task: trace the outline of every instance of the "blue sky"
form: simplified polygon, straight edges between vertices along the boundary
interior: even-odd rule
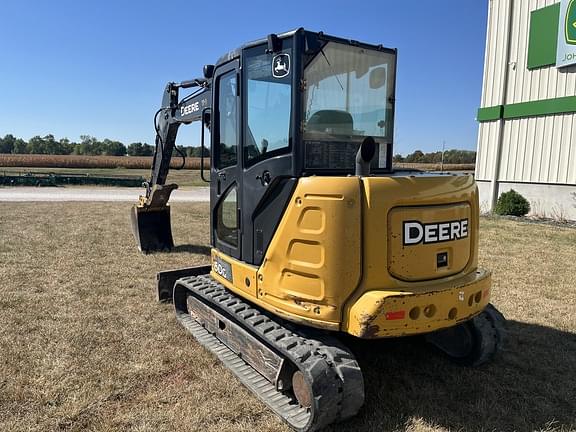
[[[399,52],[397,96],[395,153],[406,153],[418,149],[429,151],[440,149],[445,139],[447,148],[475,149],[477,133],[476,112],[480,100],[488,0],[385,0],[365,2],[333,1],[164,1],[76,1],[1,0],[0,8],[0,136],[10,133],[23,138],[52,133],[58,138],[65,137],[78,141],[81,134],[120,140],[125,143],[137,141],[153,142],[152,116],[159,105],[165,83],[201,76],[202,64],[214,63],[220,55],[248,41],[302,26],[308,29],[397,48]]]

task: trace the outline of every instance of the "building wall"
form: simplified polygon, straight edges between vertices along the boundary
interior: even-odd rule
[[[506,99],[507,104],[576,95],[576,65],[558,69],[553,66],[530,70],[527,67],[528,57],[528,40],[531,12],[559,2],[556,0],[514,0],[512,16],[510,57],[507,65],[506,50],[509,17],[508,12],[510,0],[489,0],[489,10],[484,72],[484,82],[481,103],[482,108],[501,104],[504,82],[504,71],[507,67],[509,71]]]
[[[482,121],[479,126],[476,178],[480,181],[492,181],[496,173],[496,179],[502,186],[517,183],[562,185],[572,187],[576,193],[576,112],[520,118],[502,118],[490,121]],[[558,0],[489,0],[489,9],[483,87],[481,107],[492,107],[571,96],[576,96],[576,65],[558,69],[554,65],[531,70],[527,69],[528,57],[528,48],[531,12],[558,3]],[[568,208],[568,213],[576,220],[576,208],[569,210],[573,204],[562,197],[570,197],[572,192],[569,188],[566,193],[562,192],[557,196],[558,202],[551,200],[550,206]],[[527,186],[522,188],[530,200],[540,199],[542,188],[538,190]],[[491,188],[483,185],[481,189],[481,200],[492,202]],[[505,191],[504,187],[495,190],[497,194]],[[498,164],[498,145],[501,145]],[[530,190],[534,190],[534,199],[530,195]]]
[[[576,185],[576,114],[561,114],[559,115],[534,117],[506,120],[504,125],[500,165],[498,175],[498,181],[546,183],[571,184]],[[476,179],[481,180],[491,180],[493,176],[498,138],[499,121],[484,123],[480,124],[478,150],[476,168]]]

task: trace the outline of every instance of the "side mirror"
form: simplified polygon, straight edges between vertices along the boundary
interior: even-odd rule
[[[370,72],[369,77],[369,85],[371,89],[378,89],[386,85],[387,75],[386,68],[382,67],[377,67]]]
[[[211,117],[209,109],[202,112],[202,122],[204,126],[210,128],[210,123]]]
[[[205,65],[204,64],[203,71],[204,78],[209,79],[213,77],[214,73],[214,65]]]

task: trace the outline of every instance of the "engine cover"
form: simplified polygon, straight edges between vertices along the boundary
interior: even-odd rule
[[[412,207],[398,207],[391,210],[388,215],[388,270],[391,275],[402,280],[411,281],[429,280],[452,275],[461,271],[466,267],[471,256],[470,226],[471,210],[469,203],[447,205]]]

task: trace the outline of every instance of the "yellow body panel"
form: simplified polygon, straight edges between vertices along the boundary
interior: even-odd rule
[[[362,179],[364,196],[363,205],[363,276],[361,284],[356,293],[357,297],[370,290],[379,290],[383,288],[394,291],[427,291],[431,279],[443,278],[442,269],[435,277],[429,277],[427,265],[422,261],[433,261],[435,252],[447,247],[453,247],[456,254],[470,254],[466,266],[457,274],[445,277],[447,281],[470,273],[477,268],[478,232],[478,193],[473,177],[468,175],[461,176],[417,176],[395,177],[368,177]],[[429,249],[420,245],[399,248],[391,251],[388,235],[387,216],[392,209],[404,209],[406,219],[414,218],[410,208],[426,208],[422,215],[422,222],[430,222],[457,219],[460,214],[448,215],[443,206],[451,205],[459,208],[462,203],[470,205],[470,219],[468,229],[468,238],[450,242],[436,243]],[[409,254],[402,265],[413,269],[412,278],[424,278],[421,282],[403,280],[395,277],[389,272],[389,262],[393,259],[389,252],[399,255]],[[411,249],[417,250],[417,253],[409,253]],[[399,226],[391,229],[401,229]]]
[[[291,201],[273,238],[258,273],[258,298],[264,302],[302,318],[331,323],[338,327],[341,320],[343,306],[360,281],[361,269],[361,208],[360,185],[356,177],[309,177],[300,179]]]
[[[211,277],[225,286],[232,291],[242,296],[258,306],[288,320],[314,327],[330,330],[340,330],[340,322],[332,323],[321,319],[309,318],[302,318],[272,303],[264,301],[256,296],[258,267],[247,264],[226,255],[215,249],[212,249],[211,254],[212,268]],[[232,281],[228,280],[219,273],[215,267],[218,259],[223,260],[230,264],[233,277]],[[249,280],[249,284],[245,281]]]
[[[250,265],[242,261],[237,260],[213,248],[211,251],[211,261],[212,267],[211,276],[231,290],[251,300],[256,297],[257,287],[257,273],[258,267]],[[231,268],[232,281],[229,280],[222,276],[218,269],[218,259],[230,264]]]
[[[477,268],[478,230],[478,198],[477,189],[472,176],[434,176],[420,175],[401,177],[305,177],[300,179],[260,267],[252,266],[212,250],[213,266],[217,258],[230,264],[233,276],[232,282],[213,270],[211,275],[230,289],[247,298],[259,306],[294,322],[330,330],[340,330],[364,338],[390,337],[427,332],[446,327],[470,318],[480,312],[490,300],[490,274]],[[421,243],[406,244],[405,221],[417,221],[423,226]],[[439,264],[439,255],[445,255],[445,263]]]

